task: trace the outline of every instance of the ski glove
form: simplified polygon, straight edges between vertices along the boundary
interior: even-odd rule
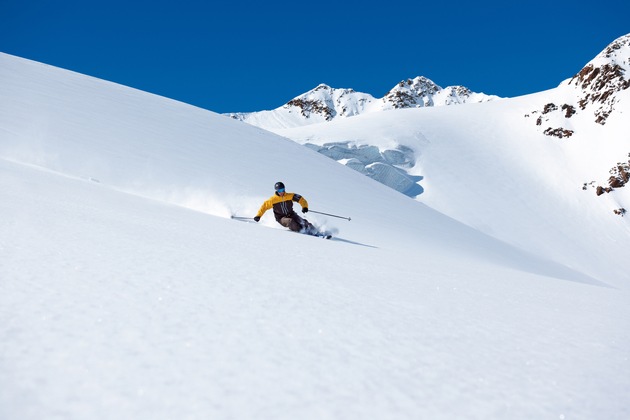
[[[253,218],[255,222],[259,222],[260,221],[260,217],[258,216],[256,216]]]
[[[306,213],[308,212],[308,208],[307,207],[303,207],[305,208],[302,208],[302,213]]]

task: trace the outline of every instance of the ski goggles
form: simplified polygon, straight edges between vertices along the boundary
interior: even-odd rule
[[[279,193],[283,193],[285,192],[285,188],[281,188],[276,191]]]

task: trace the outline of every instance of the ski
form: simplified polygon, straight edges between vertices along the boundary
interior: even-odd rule
[[[332,235],[328,233],[319,233],[312,236],[314,236],[319,237],[325,239],[331,239],[332,237]]]
[[[309,236],[313,236],[318,237],[325,239],[331,239],[333,235],[327,232],[316,232],[312,233],[308,231],[302,231],[298,233],[300,233],[305,234]],[[233,215],[229,217],[234,220],[237,220],[250,223],[254,222],[254,218],[250,217],[245,217]]]

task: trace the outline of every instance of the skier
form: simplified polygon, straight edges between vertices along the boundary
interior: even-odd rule
[[[309,222],[305,219],[301,218],[293,209],[293,202],[297,202],[302,208],[302,213],[308,213],[308,203],[301,195],[294,193],[286,192],[285,185],[281,182],[276,182],[274,186],[275,190],[275,194],[263,203],[254,219],[257,223],[267,210],[272,209],[277,222],[283,226],[288,228],[292,231],[313,235],[319,235],[318,230]]]

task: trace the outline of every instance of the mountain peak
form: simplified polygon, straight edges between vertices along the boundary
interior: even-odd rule
[[[358,92],[350,88],[335,88],[323,83],[312,89],[294,98],[282,106],[273,110],[248,113],[232,113],[228,115],[232,118],[269,130],[280,129],[331,121],[336,118],[354,116],[365,113],[383,111],[392,109],[425,107],[460,104],[472,102],[484,102],[500,98],[498,96],[475,93],[463,86],[450,86],[444,89],[429,79],[423,76],[418,76],[412,79],[402,80],[387,93],[383,98],[377,99],[370,94]]]
[[[338,116],[351,116],[356,115],[364,111],[366,105],[371,103],[375,100],[371,95],[357,92],[352,89],[339,89],[333,88],[325,84],[319,84],[317,87],[291,100],[281,108],[290,112],[297,112],[306,119],[314,119],[314,122],[329,121]]]
[[[315,88],[310,91],[313,92],[311,91],[327,90],[333,90],[329,85],[322,83]]]
[[[617,39],[610,44],[574,76],[567,84],[576,86],[579,90],[579,107],[583,110],[594,107],[595,121],[603,126],[614,108],[614,105],[617,101],[617,93],[630,87],[630,80],[625,77],[630,69],[630,33]]]
[[[426,77],[418,76],[417,78],[404,80],[400,82],[381,99],[387,108],[406,108],[415,107],[434,106],[433,95],[443,89]]]
[[[596,59],[601,58],[611,60],[615,62],[618,62],[622,65],[627,69],[630,63],[628,61],[628,51],[630,48],[630,34],[627,34],[618,38],[610,44],[596,57]]]

